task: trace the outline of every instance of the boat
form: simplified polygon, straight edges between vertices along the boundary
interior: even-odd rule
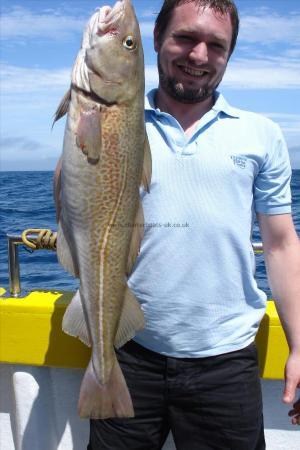
[[[80,419],[77,414],[77,399],[83,371],[89,360],[91,350],[76,339],[62,332],[61,324],[65,309],[73,296],[73,292],[44,290],[35,290],[25,293],[21,290],[18,245],[29,245],[34,250],[45,248],[55,249],[55,234],[48,230],[28,230],[20,236],[8,235],[9,273],[9,289],[0,288],[0,450],[81,450],[87,447],[89,421]],[[263,392],[266,441],[268,450],[295,450],[300,448],[300,435],[296,427],[292,426],[287,413],[290,407],[281,403],[285,362],[288,355],[288,348],[284,333],[277,313],[274,301],[270,299],[256,339]],[[166,450],[175,450],[171,434],[162,449]],[[253,245],[255,252],[263,252],[262,243],[257,243]]]

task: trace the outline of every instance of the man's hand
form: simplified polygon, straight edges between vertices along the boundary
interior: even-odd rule
[[[296,424],[300,425],[300,397],[293,405],[293,409],[289,411],[289,416],[293,417],[292,418],[292,424],[296,425]]]
[[[286,364],[285,371],[285,387],[283,395],[283,402],[289,404],[293,402],[295,398],[296,394],[297,388],[300,388],[300,355],[296,354],[290,354]],[[288,415],[292,418],[292,424],[296,425],[296,424],[300,425],[300,397],[293,405],[293,409],[289,411]]]

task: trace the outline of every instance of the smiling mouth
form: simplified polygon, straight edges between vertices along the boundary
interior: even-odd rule
[[[193,68],[188,67],[186,66],[178,65],[178,66],[181,70],[182,71],[186,74],[190,75],[194,77],[198,77],[200,78],[209,73],[208,72],[208,71],[201,70]]]

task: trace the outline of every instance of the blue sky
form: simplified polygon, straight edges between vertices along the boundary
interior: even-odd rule
[[[45,0],[2,0],[0,32],[1,45],[0,126],[1,147],[0,152],[0,170],[52,170],[62,150],[64,120],[59,121],[51,131],[53,115],[70,82],[70,71],[80,46],[83,28],[95,8],[107,4],[113,5],[114,1],[75,0],[71,1]],[[289,148],[293,167],[300,169],[300,2],[296,0],[237,0],[241,21],[241,28],[237,47],[231,59],[225,76],[219,89],[234,106],[258,112],[269,117],[281,126]],[[155,17],[163,0],[133,0],[142,31],[146,69],[146,89],[157,85],[156,58],[153,48],[152,33]]]

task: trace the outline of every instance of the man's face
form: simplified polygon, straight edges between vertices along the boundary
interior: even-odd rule
[[[158,53],[158,66],[160,82],[160,87],[170,96],[180,102],[187,103],[195,103],[203,101],[212,95],[222,79],[228,61],[232,34],[232,27],[230,16],[217,14],[209,8],[199,9],[194,2],[182,4],[174,9],[170,20],[159,43],[155,34],[155,49]]]

